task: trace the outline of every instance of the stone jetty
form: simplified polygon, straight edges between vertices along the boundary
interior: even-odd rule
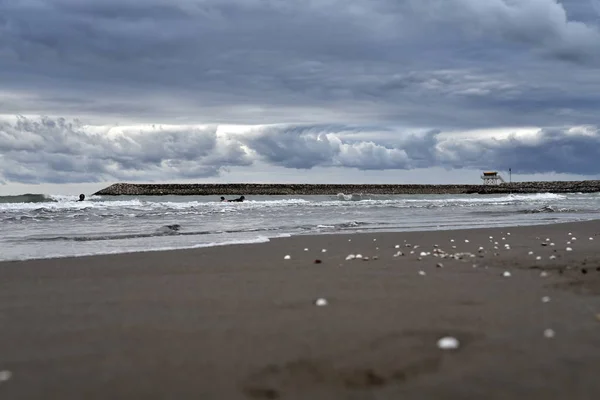
[[[456,185],[452,184],[438,185],[412,184],[265,184],[243,183],[219,184],[148,184],[116,183],[93,194],[96,195],[136,195],[221,195],[225,196],[238,195],[335,195],[341,193],[350,194],[462,194],[555,193],[583,193],[600,192],[600,181],[596,180],[581,181],[515,182],[496,185]]]

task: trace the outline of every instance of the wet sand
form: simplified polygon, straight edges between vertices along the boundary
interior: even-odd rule
[[[264,244],[229,246],[190,250],[0,263],[0,399],[476,399],[600,399],[600,251],[600,221],[587,222],[528,227],[449,231],[310,236],[278,239]],[[439,350],[437,340],[445,335],[455,337],[461,344],[457,350]],[[433,252],[464,253],[461,259],[434,257]],[[346,260],[347,255],[359,253],[370,260]],[[314,305],[318,297],[327,299],[327,306]]]

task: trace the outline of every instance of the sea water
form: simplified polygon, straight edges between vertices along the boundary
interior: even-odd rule
[[[232,244],[265,242],[272,238],[294,235],[367,232],[387,232],[527,225],[586,220],[600,218],[600,194],[575,194],[490,195],[349,195],[341,194],[330,196],[248,196],[244,203],[225,203],[219,201],[219,196],[93,196],[79,203],[76,196],[32,194],[0,197],[0,260],[14,260],[204,247]]]

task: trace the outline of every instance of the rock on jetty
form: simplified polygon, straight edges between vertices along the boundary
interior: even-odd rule
[[[600,181],[596,180],[582,181],[521,182],[505,183],[498,185],[450,185],[385,184],[249,184],[144,184],[116,183],[93,194],[96,195],[196,195],[316,195],[357,194],[489,194],[526,193],[580,193],[600,192]]]

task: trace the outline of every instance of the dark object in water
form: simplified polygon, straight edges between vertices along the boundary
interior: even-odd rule
[[[230,202],[243,202],[245,199],[245,195],[244,197],[243,195],[236,199],[228,200],[226,201]]]
[[[85,200],[85,196],[84,194],[80,194],[79,196],[79,200],[77,201],[83,201]]]

